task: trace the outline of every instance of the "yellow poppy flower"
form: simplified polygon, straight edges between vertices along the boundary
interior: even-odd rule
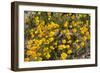
[[[87,36],[83,36],[83,39],[81,40],[85,41],[89,38]]]
[[[53,42],[55,43],[53,44],[57,46],[57,42]]]
[[[73,29],[72,29],[75,34],[77,31],[77,29],[75,28]]]
[[[65,44],[66,42],[65,38],[64,40],[63,38],[62,43]]]
[[[46,55],[47,60],[48,59],[52,56],[48,53]]]
[[[68,27],[68,23],[67,20],[64,24],[64,27]]]
[[[72,50],[70,48],[67,52],[67,54],[72,54]]]
[[[52,46],[50,46],[50,49],[54,50],[55,48]]]
[[[83,34],[89,29],[85,26],[84,26],[80,28],[81,33]]]
[[[76,43],[80,42],[79,41],[78,38],[75,42]]]
[[[64,34],[68,31],[65,30],[60,31]]]
[[[50,40],[49,41],[51,42],[55,39],[52,37],[48,39]]]
[[[69,56],[67,54],[63,52],[61,55],[61,59],[63,60],[67,58]]]
[[[70,45],[66,45],[66,48],[69,49],[70,47]]]
[[[59,45],[58,48],[60,50],[62,50],[66,48],[66,46],[64,45]]]
[[[26,55],[32,55],[33,53],[31,50],[27,50]]]
[[[28,44],[32,44],[33,42],[33,40],[30,40],[29,39]]]
[[[48,49],[50,48],[46,47],[42,50],[44,51],[48,51]]]
[[[30,49],[32,45],[31,44],[27,44],[26,47],[28,49]]]
[[[50,38],[51,37],[55,35],[55,32],[51,31],[49,34]]]
[[[35,34],[39,33],[37,32],[39,31],[35,31]]]
[[[81,43],[82,48],[85,44],[84,42],[81,42]]]

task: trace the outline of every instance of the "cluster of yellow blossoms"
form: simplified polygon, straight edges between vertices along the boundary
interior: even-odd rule
[[[90,23],[90,18],[89,14],[69,13],[45,12],[38,12],[26,11],[25,13],[25,17],[24,24],[25,22],[24,31],[24,42],[25,54],[24,61],[26,62],[33,61],[37,61],[54,60],[59,60],[74,59],[85,58],[89,58],[90,56]]]

